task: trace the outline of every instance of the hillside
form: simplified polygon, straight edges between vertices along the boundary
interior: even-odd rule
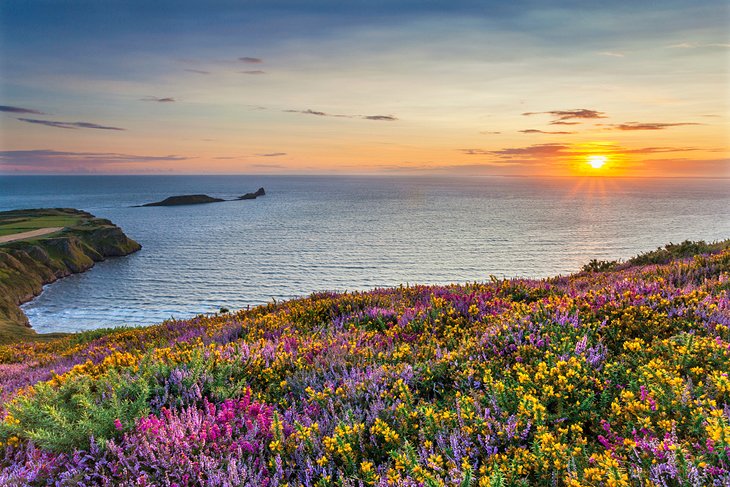
[[[22,339],[48,339],[49,335],[38,335],[29,326],[28,322],[19,305],[30,300],[41,292],[44,285],[71,274],[86,271],[96,263],[110,257],[126,255],[141,249],[140,245],[126,236],[121,229],[105,219],[99,219],[84,211],[58,208],[52,209],[13,210],[0,213],[0,286],[0,344]]]
[[[724,243],[708,253],[647,265],[628,264],[544,280],[510,280],[447,286],[416,286],[342,294],[325,293],[228,314],[168,322],[145,328],[92,331],[45,342],[31,342],[0,347],[0,382],[4,419],[0,426],[0,485],[318,485],[429,485],[530,486],[727,485],[730,481],[730,251]]]

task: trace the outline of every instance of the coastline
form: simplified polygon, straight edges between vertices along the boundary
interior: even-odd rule
[[[49,227],[53,232],[45,233],[40,229],[30,232],[17,232],[9,235],[26,235],[21,239],[16,239],[0,244],[0,344],[11,343],[19,340],[36,339],[45,340],[64,335],[59,333],[39,334],[31,326],[20,305],[29,302],[40,294],[44,286],[70,275],[87,271],[97,263],[111,257],[124,256],[140,250],[141,245],[124,234],[121,229],[108,220],[97,218],[90,213],[74,209],[53,209],[14,210],[0,213],[0,224],[5,223],[5,227],[17,221],[27,225],[48,220],[62,221],[68,225]]]

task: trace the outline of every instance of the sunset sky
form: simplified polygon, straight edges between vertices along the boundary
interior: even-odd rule
[[[309,1],[145,2],[4,0],[0,5],[0,174],[290,173],[295,174],[352,173],[668,176],[730,177],[729,121],[730,13],[726,0],[710,1],[423,1]]]

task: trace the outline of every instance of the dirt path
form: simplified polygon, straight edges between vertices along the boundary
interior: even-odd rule
[[[5,236],[0,236],[0,244],[6,243],[18,240],[41,236],[57,232],[63,229],[65,227],[51,227],[49,228],[45,228],[19,233],[13,234]]]

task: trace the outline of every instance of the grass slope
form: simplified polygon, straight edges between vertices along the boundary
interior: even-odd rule
[[[38,209],[0,212],[0,234],[10,235],[47,227],[65,227],[61,231],[47,235],[0,244],[0,344],[22,339],[50,339],[53,335],[37,335],[28,325],[27,320],[18,305],[31,299],[42,291],[42,286],[70,274],[87,270],[96,262],[112,256],[126,255],[139,249],[139,244],[130,239],[117,227],[107,220],[99,219],[88,213],[72,209]]]
[[[511,280],[448,286],[415,286],[348,294],[324,293],[229,314],[166,322],[152,327],[93,331],[49,341],[0,346],[0,396],[4,418],[0,425],[0,485],[308,485],[327,486],[392,485],[529,486],[728,485],[730,479],[730,249],[722,244],[712,251],[659,264],[635,265],[544,280]]]
[[[50,227],[70,227],[79,223],[80,219],[78,216],[64,214],[58,210],[50,210],[58,213],[57,215],[39,216],[26,212],[20,214],[24,216],[16,216],[19,212],[12,212],[0,213],[0,236],[4,236]]]

